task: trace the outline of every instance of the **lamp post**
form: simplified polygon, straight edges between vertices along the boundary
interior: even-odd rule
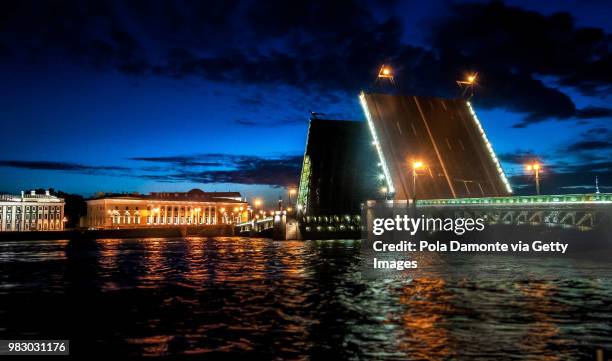
[[[534,163],[526,165],[526,170],[531,172],[532,171],[534,172],[536,185],[536,191],[537,195],[540,195],[540,190],[539,173],[541,166],[538,162],[534,162]]]
[[[383,195],[384,199],[387,199],[388,188],[386,186],[382,186],[380,189],[381,194]]]
[[[261,199],[257,198],[256,197],[253,201],[253,204],[255,212],[257,212],[260,208],[262,204],[262,203]]]
[[[289,203],[288,212],[290,212],[289,209],[293,207],[293,205],[292,196],[296,194],[297,192],[298,191],[294,188],[290,188],[288,191],[289,199]]]
[[[415,161],[412,163],[413,179],[413,201],[416,207],[416,202],[417,198],[416,194],[417,194],[416,188],[417,174],[417,170],[421,169],[425,166],[424,165],[422,161]]]
[[[474,96],[474,87],[476,83],[478,77],[478,73],[473,73],[466,76],[465,80],[461,80],[457,81],[456,82],[458,86],[464,88],[463,95],[465,96],[466,93],[469,92],[468,100]]]

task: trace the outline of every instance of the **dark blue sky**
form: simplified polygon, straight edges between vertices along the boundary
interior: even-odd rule
[[[515,187],[531,184],[520,167],[525,159],[538,158],[546,165],[542,187],[548,192],[592,192],[596,174],[604,191],[612,188],[610,87],[612,83],[609,18],[611,3],[582,1],[485,3],[436,1],[428,2],[297,2],[77,2],[31,2],[5,1],[0,17],[0,190],[8,192],[47,186],[88,196],[95,192],[182,190],[198,187],[208,190],[239,190],[249,197],[262,195],[274,200],[285,186],[297,184],[310,110],[324,113],[331,118],[363,120],[357,100],[358,90],[369,87],[381,62],[396,68],[398,85],[403,92],[422,95],[457,96],[455,81],[467,71],[480,71],[481,81],[473,104]]]

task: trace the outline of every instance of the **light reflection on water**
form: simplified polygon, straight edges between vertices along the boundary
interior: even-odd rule
[[[474,268],[474,259],[449,261],[433,255],[419,261],[423,271],[392,278],[366,279],[361,277],[360,242],[352,240],[334,241],[278,242],[263,239],[211,238],[129,240],[107,239],[89,243],[64,241],[12,242],[0,244],[1,277],[0,300],[0,338],[70,338],[72,354],[109,354],[126,353],[136,355],[196,355],[219,356],[228,352],[235,356],[270,358],[302,358],[348,359],[357,358],[435,360],[460,359],[506,359],[528,354],[532,360],[566,360],[591,358],[596,347],[612,348],[612,284],[609,277],[587,277],[572,272],[578,268],[572,260],[528,261],[530,274],[549,276],[541,278],[524,277],[513,258],[482,259],[482,271],[495,277],[470,278],[452,277],[460,268]]]

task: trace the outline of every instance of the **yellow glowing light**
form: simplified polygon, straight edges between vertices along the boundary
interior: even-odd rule
[[[201,208],[196,208],[194,209],[196,212],[200,212],[201,210]]]
[[[296,189],[292,189],[294,188],[290,189],[289,190],[289,194],[292,195],[296,194],[297,190],[296,192]]]
[[[261,206],[262,202],[260,199],[255,199],[254,201],[254,205],[257,207]]]
[[[161,208],[157,207],[153,209],[154,213],[159,213],[160,209]]]
[[[382,65],[379,71],[378,77],[381,78],[389,78],[389,79],[393,77],[392,73],[392,69],[390,67],[383,65]]]
[[[225,212],[225,208],[220,208],[220,212]]]
[[[385,193],[385,195],[388,191],[388,188],[386,187],[381,187],[380,191],[382,192],[380,193]]]
[[[288,212],[291,212],[292,210],[291,206],[290,208],[289,206],[287,209]]]
[[[413,164],[413,169],[421,169],[424,165],[422,161],[414,161]]]
[[[476,77],[475,75],[472,75],[468,76],[468,81],[469,83],[473,83],[475,81]]]
[[[526,170],[529,171],[539,171],[541,169],[541,165],[538,163],[532,163],[534,164],[529,164],[525,166]]]

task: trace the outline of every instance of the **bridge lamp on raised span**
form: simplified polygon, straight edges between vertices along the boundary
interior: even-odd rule
[[[472,98],[474,94],[474,87],[476,83],[478,77],[478,73],[471,73],[466,76],[465,80],[460,80],[456,81],[456,82],[459,87],[464,89],[463,93],[464,97],[469,91],[469,95],[468,98]]]
[[[381,78],[393,79],[393,74],[392,70],[389,66],[383,65],[382,65],[379,71],[378,77]]]

